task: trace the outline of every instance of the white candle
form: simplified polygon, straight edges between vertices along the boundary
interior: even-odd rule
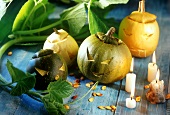
[[[156,78],[157,68],[158,68],[156,62],[156,56],[154,51],[152,58],[152,63],[149,63],[148,66],[148,81],[151,82]]]
[[[160,74],[160,70],[158,68],[156,75],[156,80],[159,81]]]
[[[133,99],[135,87],[133,84],[132,88],[130,98],[126,98],[126,107],[129,108],[135,108],[136,107],[136,103],[135,99]]]
[[[133,73],[129,73],[127,74],[126,75],[126,80],[125,89],[127,92],[131,92],[133,85],[135,89],[136,76],[137,75]],[[131,66],[130,71],[131,72],[133,72],[134,59],[132,58]]]

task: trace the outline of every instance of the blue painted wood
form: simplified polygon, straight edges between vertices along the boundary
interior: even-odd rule
[[[149,103],[146,99],[145,95],[147,91],[143,87],[148,84],[147,79],[147,64],[151,61],[151,57],[147,57],[149,58],[144,58],[140,59],[135,57],[135,62],[134,71],[137,75],[135,95],[141,96],[141,102],[137,102],[137,107],[134,109],[129,109],[125,107],[125,99],[131,95],[125,91],[125,78],[121,81],[116,82],[112,84],[107,85],[107,89],[104,91],[100,89],[104,84],[99,84],[97,88],[89,93],[83,100],[77,103],[70,105],[70,111],[66,114],[71,115],[114,115],[112,114],[119,115],[140,115],[138,114],[161,115],[170,114],[170,101],[167,101],[163,104],[158,104],[154,105]],[[152,1],[146,0],[146,11],[150,12],[157,15],[157,20],[160,26],[160,40],[156,52],[157,59],[157,63],[160,68],[161,74],[160,79],[163,79],[165,83],[165,93],[170,93],[170,86],[169,82],[170,70],[170,38],[169,40],[170,32],[169,33],[170,27],[169,25],[170,21],[170,7],[169,9],[170,1],[168,0],[158,0],[154,2]],[[42,103],[36,101],[26,95],[23,95],[19,97],[12,96],[0,88],[0,115],[7,114],[11,114],[18,115],[22,114],[29,115],[47,115],[47,112],[44,107]],[[26,66],[29,60],[35,52],[42,48],[42,44],[37,46],[15,46],[10,48],[5,54],[2,59],[1,67],[0,69],[0,73],[4,76],[6,80],[10,81],[10,77],[8,73],[5,65],[8,58],[14,65],[24,71],[26,70]],[[108,17],[113,17],[117,19],[115,20],[120,20],[131,13],[133,11],[137,9],[138,4],[138,0],[130,0],[128,4],[124,5],[118,5],[114,10],[109,13]],[[78,95],[78,99],[90,89],[85,86],[86,83],[90,82],[90,80],[86,79],[80,82],[81,84],[79,88],[75,88],[74,92],[71,96],[64,100],[65,104],[74,101],[70,98],[75,95]],[[104,106],[109,105],[115,105],[118,109],[114,112],[107,110],[101,110],[96,107],[100,105]],[[95,97],[94,102],[88,102],[88,99],[92,96],[92,92],[99,92],[104,95],[101,97]],[[77,79],[72,76],[68,76],[69,81],[73,82]],[[8,51],[12,51],[13,55],[8,57],[7,53]],[[76,68],[72,68],[72,70],[76,70]]]

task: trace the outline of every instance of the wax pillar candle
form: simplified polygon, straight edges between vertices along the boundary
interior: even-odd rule
[[[133,99],[135,87],[133,84],[132,88],[130,98],[126,98],[126,107],[129,108],[135,108],[136,107],[136,103],[135,99]]]
[[[126,74],[126,80],[125,89],[127,92],[131,92],[131,91],[133,84],[135,88],[136,76],[136,74],[132,73],[133,71],[134,59],[132,58],[131,66],[130,71],[131,73]]]
[[[156,63],[156,56],[154,51],[152,58],[152,63],[149,63],[148,66],[148,81],[151,82],[156,78],[157,69],[158,67]]]

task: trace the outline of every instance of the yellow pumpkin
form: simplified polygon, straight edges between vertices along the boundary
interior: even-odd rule
[[[140,1],[139,3],[139,7],[138,11],[135,11],[130,14],[130,15],[125,17],[122,21],[119,28],[119,38],[123,40],[129,48],[132,54],[132,56],[141,58],[146,57],[152,54],[156,49],[158,44],[159,38],[159,28],[158,24],[156,20],[156,16],[153,14],[146,12],[145,13],[144,1]]]

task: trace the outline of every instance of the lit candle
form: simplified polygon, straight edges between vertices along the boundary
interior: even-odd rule
[[[156,59],[155,50],[152,56],[152,63],[149,63],[148,66],[148,81],[151,82],[156,78],[157,68],[158,68],[156,63]]]
[[[137,75],[133,73],[134,59],[132,58],[131,66],[130,69],[130,73],[126,74],[126,80],[125,89],[127,92],[131,92],[131,91],[133,84],[135,89],[136,76]]]
[[[136,103],[135,99],[133,99],[135,87],[133,84],[132,88],[130,98],[126,98],[126,107],[129,108],[135,108],[136,107]]]
[[[159,68],[156,75],[156,79],[152,81],[149,85],[149,89],[150,88],[148,92],[146,94],[147,100],[151,102],[152,104],[161,103],[165,102],[166,101],[165,97],[164,86],[164,81],[162,80],[160,81],[159,79],[160,75],[160,71]]]
[[[153,83],[153,88],[154,86],[156,90],[157,89],[159,88],[158,82],[159,82],[160,71],[159,68],[156,74],[156,79],[151,82],[152,85]]]

